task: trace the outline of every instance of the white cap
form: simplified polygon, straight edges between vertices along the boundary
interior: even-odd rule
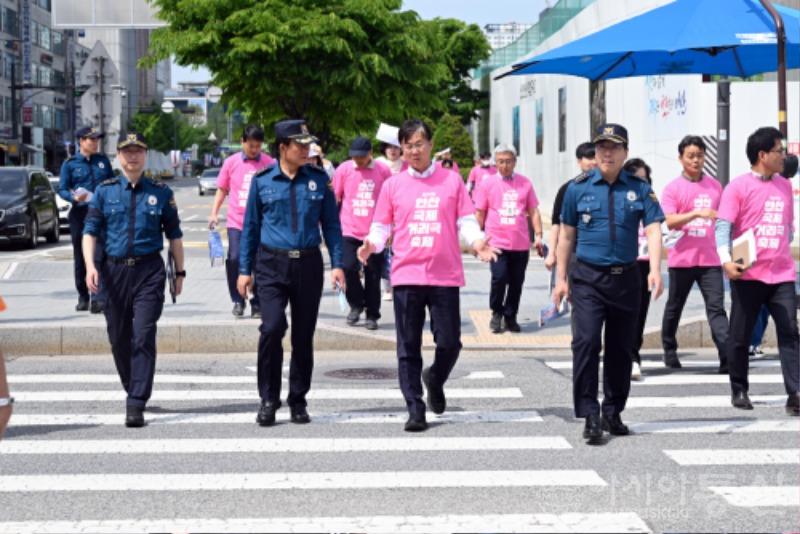
[[[379,127],[378,131],[376,135],[376,139],[382,142],[398,147],[400,147],[399,138],[399,128],[394,126],[389,125],[382,122]]]
[[[318,144],[314,143],[310,146],[308,158],[309,157],[316,157],[321,155],[321,148]]]

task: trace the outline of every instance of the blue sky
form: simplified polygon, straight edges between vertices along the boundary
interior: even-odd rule
[[[425,19],[439,17],[457,18],[470,23],[475,23],[482,26],[489,23],[518,22],[536,22],[538,15],[548,4],[553,5],[556,0],[404,0],[404,8],[416,11]],[[185,81],[205,81],[209,79],[209,74],[204,68],[196,71],[172,64],[172,85]]]

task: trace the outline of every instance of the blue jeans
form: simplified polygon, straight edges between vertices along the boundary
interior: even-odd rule
[[[751,338],[750,345],[755,347],[761,345],[766,328],[768,324],[769,316],[769,309],[765,304],[761,309],[756,319]]]

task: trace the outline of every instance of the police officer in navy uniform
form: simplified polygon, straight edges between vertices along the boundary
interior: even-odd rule
[[[255,175],[251,183],[241,241],[238,289],[245,299],[252,284],[251,273],[255,273],[256,284],[262,311],[257,365],[258,385],[261,403],[256,422],[262,426],[274,425],[276,411],[281,405],[280,397],[283,355],[282,340],[288,327],[285,312],[287,302],[291,308],[291,357],[288,400],[292,422],[302,424],[310,421],[306,406],[306,396],[310,388],[313,365],[313,340],[323,286],[323,259],[319,248],[322,232],[330,256],[332,285],[345,291],[345,279],[342,267],[342,235],[334,193],[328,186],[328,175],[320,168],[307,164],[309,145],[315,141],[303,120],[284,120],[275,125],[276,145],[280,162]]]
[[[61,168],[58,195],[73,205],[69,214],[69,223],[73,252],[75,285],[79,295],[76,311],[86,311],[90,306],[90,297],[86,282],[85,262],[82,253],[82,239],[85,219],[88,211],[88,194],[94,192],[98,184],[114,176],[109,159],[104,154],[98,153],[99,141],[105,136],[94,128],[84,127],[75,132],[79,142],[79,151],[64,162]],[[101,280],[97,294],[91,301],[91,313],[101,313],[105,298],[104,285]],[[102,261],[102,252],[99,248],[96,262]]]
[[[169,240],[176,267],[176,294],[180,294],[185,276],[182,237],[177,208],[172,190],[165,185],[143,176],[147,155],[147,146],[143,137],[136,132],[120,136],[117,148],[123,175],[102,182],[91,200],[84,230],[83,247],[86,260],[86,282],[91,291],[97,291],[98,268],[93,259],[98,236],[105,235],[105,252],[107,256],[103,271],[107,281],[107,302],[104,310],[109,338],[115,362],[122,384],[128,395],[125,424],[129,427],[144,426],[143,412],[151,394],[156,360],[156,323],[162,313],[165,295],[166,272],[162,254],[164,235]]]
[[[613,435],[626,435],[630,432],[619,416],[625,407],[630,388],[632,357],[635,345],[640,289],[640,275],[636,266],[639,224],[644,224],[647,234],[651,269],[647,282],[657,298],[664,291],[660,272],[661,250],[661,224],[664,216],[653,190],[647,182],[622,170],[628,155],[628,134],[625,128],[616,124],[605,124],[600,127],[594,141],[598,167],[578,177],[567,187],[561,213],[561,227],[557,255],[557,279],[552,301],[559,304],[564,296],[571,295],[575,328],[572,344],[573,358],[573,398],[576,417],[585,418],[583,436],[591,445],[604,443],[604,430]],[[600,346],[604,349],[602,418],[597,396]],[[577,261],[567,281],[567,268],[577,238]],[[605,325],[605,336],[600,338]]]

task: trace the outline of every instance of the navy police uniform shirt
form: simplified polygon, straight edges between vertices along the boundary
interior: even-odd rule
[[[328,175],[322,169],[309,165],[302,165],[293,180],[283,174],[280,165],[276,164],[261,171],[253,177],[248,198],[241,240],[240,265],[239,273],[248,276],[253,272],[255,254],[259,243],[269,248],[285,250],[297,250],[317,247],[321,244],[320,226],[330,255],[332,268],[342,268],[342,237],[338,211],[333,191],[328,186]]]
[[[86,205],[85,201],[77,204],[74,200],[71,192],[81,187],[92,193],[100,183],[114,176],[110,161],[104,154],[94,154],[87,158],[80,152],[65,161],[61,168],[58,194],[65,200],[76,205]]]
[[[638,255],[638,233],[640,221],[645,227],[655,222],[663,222],[665,218],[654,192],[647,182],[623,170],[612,186],[602,178],[599,168],[580,176],[570,183],[564,196],[561,217],[563,223],[577,228],[577,258],[587,263],[600,266],[629,264],[635,261]]]
[[[98,186],[90,203],[83,234],[105,238],[105,252],[110,256],[119,258],[141,256],[159,252],[163,249],[163,235],[171,240],[183,238],[173,191],[165,185],[142,176],[134,188],[124,175],[105,181]]]

